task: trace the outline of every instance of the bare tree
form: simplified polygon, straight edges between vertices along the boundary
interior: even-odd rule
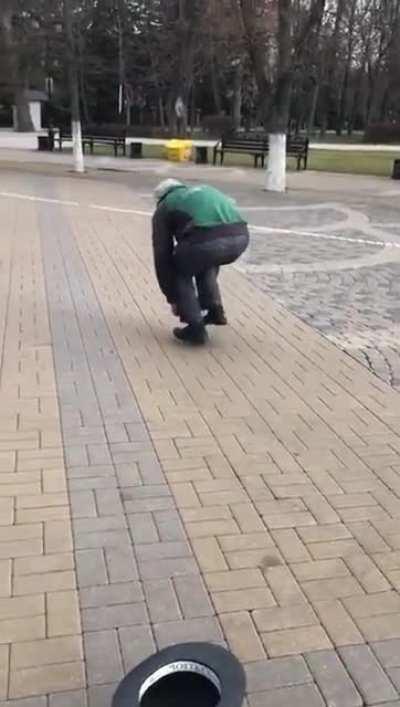
[[[16,36],[14,21],[15,17],[16,3],[12,0],[1,0],[0,9],[0,25],[1,35],[4,46],[4,60],[2,68],[3,78],[3,82],[11,91],[14,97],[16,130],[23,132],[34,131],[27,95],[27,90],[29,87],[29,65],[24,59],[21,42]]]
[[[311,0],[307,3],[293,0],[272,0],[268,2],[253,0],[240,0],[243,22],[247,36],[250,54],[259,91],[264,122],[269,132],[269,156],[267,172],[266,188],[275,191],[284,191],[286,187],[286,132],[289,124],[290,102],[295,68],[313,31],[320,31],[326,0]],[[267,50],[272,47],[274,51],[272,72],[268,73],[268,67],[272,64],[268,61]],[[265,30],[260,32],[260,24]]]

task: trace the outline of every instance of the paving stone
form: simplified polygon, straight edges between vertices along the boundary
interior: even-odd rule
[[[185,557],[183,558],[178,558],[149,561],[143,561],[139,563],[140,571],[140,575],[143,580],[147,580],[166,579],[183,575],[198,575],[198,568],[195,560],[191,557]]]
[[[153,515],[154,519],[160,538],[164,542],[168,542],[181,541],[187,538],[184,531],[181,519],[179,513],[175,510],[162,510],[160,511],[156,511]]]
[[[387,673],[389,678],[395,687],[398,693],[400,694],[400,668],[396,667],[397,668],[391,668],[387,670]]]
[[[312,676],[303,658],[296,656],[296,657],[268,660],[250,663],[245,666],[245,670],[248,683],[248,694],[273,690],[280,688],[306,684],[314,682]]]
[[[81,661],[83,659],[82,644],[81,636],[71,636],[69,637],[55,638],[31,642],[18,643],[11,646],[11,666],[12,670],[16,670],[60,663],[72,663]]]
[[[15,672],[11,671],[10,680],[9,694],[11,698],[15,698],[34,695],[35,694],[40,695],[58,691],[63,692],[70,690],[79,689],[85,686],[85,678],[83,661],[64,664],[53,664],[50,671],[48,667],[34,667],[22,669]]]
[[[252,589],[220,592],[213,592],[211,595],[217,613],[230,613],[236,611],[240,611],[244,610],[249,611],[275,606],[276,602],[270,590],[266,587],[257,587]]]
[[[344,524],[333,524],[326,526],[320,526],[309,528],[300,528],[298,532],[303,541],[307,543],[314,543],[327,542],[346,539],[350,539],[352,536]]]
[[[117,583],[133,581],[138,579],[138,574],[137,565],[131,545],[126,544],[125,546],[120,546],[106,547],[104,551],[109,579],[111,583]]]
[[[128,583],[115,584],[100,586],[95,586],[88,588],[82,588],[80,592],[80,603],[82,608],[104,607],[121,604],[128,604],[142,601],[144,596],[140,582],[126,582]]]
[[[82,624],[84,632],[92,631],[96,631],[104,629],[117,628],[124,626],[139,625],[146,624],[148,620],[146,606],[144,602],[132,604],[120,604],[112,606],[106,606],[94,608],[82,609]]]
[[[332,560],[324,560],[293,564],[291,568],[298,581],[303,582],[315,580],[321,580],[339,577],[345,577],[349,575],[349,570],[342,559],[334,559]]]
[[[378,660],[385,669],[396,667],[400,667],[400,639],[394,639],[380,642],[372,643],[370,647],[375,654]]]
[[[76,552],[75,556],[76,558],[77,568],[78,586],[81,588],[104,584],[108,582],[107,572],[104,551],[101,549],[96,549],[94,550],[83,550]]]
[[[86,634],[84,638],[85,656],[88,682],[89,686],[98,685],[105,685],[108,683],[121,680],[123,676],[122,660],[120,653],[116,630],[110,630],[108,631],[98,631]]]
[[[306,686],[282,688],[277,690],[272,690],[254,695],[250,695],[249,699],[250,707],[291,707],[295,704],[305,704],[309,707],[325,707],[324,701],[317,687],[313,685],[306,685]]]
[[[175,577],[173,581],[183,616],[186,619],[205,617],[214,615],[214,611],[210,601],[208,593],[203,583],[201,576],[192,575],[188,576]]]
[[[341,540],[325,542],[317,542],[309,544],[309,550],[312,556],[316,560],[339,558],[344,558],[360,552],[360,547],[356,541],[349,539],[347,540]]]
[[[57,694],[49,695],[49,707],[87,707],[87,696],[85,690],[80,690],[78,691],[66,692]]]
[[[314,602],[314,608],[321,621],[322,624],[335,646],[355,645],[364,643],[364,639],[359,629],[339,600],[334,600],[330,601]]]
[[[139,562],[154,561],[169,559],[190,557],[192,553],[189,544],[186,542],[164,542],[162,543],[148,544],[140,545],[136,544],[135,548],[135,552]]]
[[[389,583],[382,573],[378,569],[372,560],[365,555],[355,555],[347,558],[347,564],[353,574],[358,580],[365,591],[370,594],[382,592],[390,591],[391,587]]]
[[[133,541],[136,544],[141,544],[148,543],[153,544],[158,542],[160,538],[159,537],[156,524],[155,524],[152,513],[142,513],[138,514],[133,514],[128,516],[128,522]]]
[[[249,612],[237,612],[230,614],[225,614],[221,615],[220,619],[223,630],[226,637],[229,649],[234,653],[238,659],[244,663],[256,661],[264,659],[266,654]]]
[[[396,613],[400,611],[400,595],[392,591],[388,592],[358,597],[351,597],[344,599],[344,604],[353,617],[358,618],[367,618],[373,616],[377,616]]]
[[[368,646],[352,646],[350,647],[339,648],[339,652],[346,668],[353,680],[367,705],[377,704],[390,701],[396,700],[398,696],[396,691],[389,679],[377,661],[374,655]]]
[[[37,595],[22,597],[11,597],[0,599],[0,621],[8,619],[30,617],[41,615],[45,613],[45,599],[44,594],[39,592]]]
[[[299,604],[305,604],[306,600],[301,588],[288,568],[283,566],[276,567],[269,567],[264,570],[264,575],[278,604],[284,606]]]
[[[171,621],[178,620],[182,618],[180,607],[177,596],[175,592],[173,582],[169,579],[162,580],[158,579],[157,580],[144,582],[144,590],[146,598],[146,602],[148,607],[152,623],[159,623],[171,620]]]
[[[0,707],[47,707],[47,697],[43,696],[41,697],[34,697],[25,699],[0,702]]]
[[[364,595],[363,589],[355,578],[351,576],[338,578],[318,580],[300,583],[302,590],[307,597],[312,602],[333,599],[338,599],[348,597],[354,597],[358,595]]]
[[[117,682],[106,685],[89,687],[88,692],[88,707],[109,707],[118,686]]]
[[[222,633],[217,621],[213,618],[202,618],[200,619],[194,619],[155,624],[154,631],[157,645],[160,650],[165,647],[178,643],[193,642],[208,642],[223,643],[224,641]]]
[[[1,645],[0,648],[0,699],[7,697],[8,691],[9,676],[10,666],[10,659],[9,655],[10,651],[8,645]]]
[[[70,570],[74,570],[74,557],[72,552],[66,553],[46,555],[42,555],[35,557],[21,558],[14,560],[14,576],[22,576],[34,574],[53,572]],[[0,572],[2,571],[1,562],[0,564]],[[3,572],[7,572],[5,568]]]
[[[292,655],[297,655],[311,651],[318,651],[333,647],[326,633],[322,627],[314,625],[310,626],[273,631],[268,633],[262,634],[262,639],[268,654],[271,658]]]
[[[306,661],[325,700],[327,704],[333,707],[362,707],[363,703],[362,699],[353,682],[350,678],[342,662],[334,651],[319,651],[315,653],[310,653],[306,655]]]
[[[48,637],[52,637],[74,635],[80,635],[81,631],[80,613],[77,592],[73,591],[61,591],[57,592],[52,592],[47,594],[47,631]]]
[[[152,632],[150,626],[137,626],[133,627],[126,627],[120,628],[118,632],[122,655],[125,673],[127,673],[151,655],[156,652],[156,648]]]
[[[30,641],[45,638],[46,628],[45,615],[32,617],[11,619],[0,621],[0,644],[7,644],[16,643],[24,641]]]
[[[112,489],[98,489],[95,491],[96,505],[99,516],[121,516],[124,512],[119,491]]]
[[[357,619],[357,623],[364,637],[366,642],[372,642],[400,638],[400,614],[385,614],[385,615],[369,617],[370,618]]]
[[[252,613],[253,619],[258,629],[261,633],[272,631],[282,631],[286,629],[296,628],[315,625],[319,622],[315,613],[311,607],[306,605],[296,605],[289,607],[275,607],[268,609],[257,610]]]
[[[296,532],[292,529],[283,529],[283,530],[272,531],[272,536],[284,558],[287,563],[291,563],[306,562],[311,559],[311,557],[306,547],[300,539]]]

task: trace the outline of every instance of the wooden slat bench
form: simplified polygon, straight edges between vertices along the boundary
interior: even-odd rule
[[[237,134],[229,136],[223,137],[214,148],[213,163],[217,165],[218,155],[220,158],[220,164],[223,165],[225,152],[231,153],[248,154],[254,156],[254,166],[257,167],[260,161],[261,167],[265,167],[265,159],[269,151],[269,145],[268,136],[246,135]],[[297,136],[295,137],[287,136],[287,156],[296,158],[297,162],[297,170],[300,171],[302,164],[304,170],[307,169],[309,148],[309,142],[308,138]]]
[[[108,135],[110,136],[88,134],[83,131],[82,138],[82,146],[84,153],[87,147],[92,155],[93,154],[95,145],[108,145],[113,146],[114,154],[117,158],[120,149],[123,156],[126,156],[126,139],[124,135]],[[55,135],[55,142],[58,142],[59,151],[62,151],[63,143],[72,141],[72,135],[70,131],[60,129],[58,135]]]

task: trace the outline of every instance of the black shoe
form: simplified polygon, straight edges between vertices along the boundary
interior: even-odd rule
[[[203,321],[205,325],[225,326],[228,324],[226,316],[222,305],[218,305],[209,309],[208,314],[204,317]]]
[[[183,342],[193,344],[191,345],[201,346],[206,344],[208,340],[208,336],[205,327],[203,323],[198,324],[193,324],[188,326],[184,328],[176,328],[173,332],[175,337],[179,340]]]

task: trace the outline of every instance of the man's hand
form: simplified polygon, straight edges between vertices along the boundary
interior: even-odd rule
[[[177,317],[179,316],[178,309],[177,305],[176,304],[172,304],[171,307],[171,309],[173,316]]]

